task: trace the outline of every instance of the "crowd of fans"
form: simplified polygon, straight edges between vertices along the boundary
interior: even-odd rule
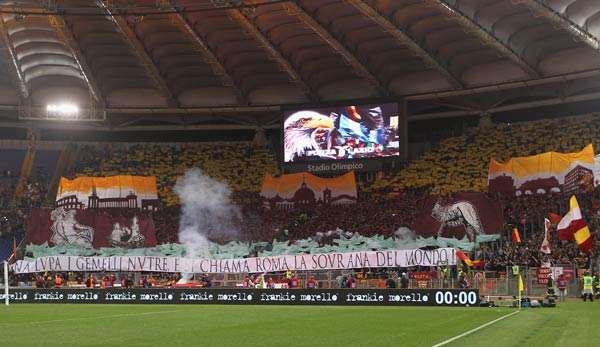
[[[206,174],[229,185],[233,192],[232,200],[239,206],[243,217],[234,223],[242,240],[261,241],[306,239],[315,235],[337,229],[366,236],[381,235],[392,237],[398,228],[415,226],[417,213],[422,201],[430,195],[447,195],[464,191],[487,191],[487,173],[490,157],[500,160],[550,151],[570,152],[580,150],[590,142],[600,149],[600,124],[592,117],[578,117],[500,125],[467,130],[464,135],[443,140],[434,149],[408,164],[405,169],[389,174],[369,185],[361,185],[357,203],[350,205],[323,205],[281,210],[264,209],[259,193],[263,175],[277,173],[276,157],[266,149],[253,147],[249,142],[160,144],[90,144],[82,145],[70,176],[156,175],[162,208],[152,213],[159,243],[176,243],[180,211],[178,198],[173,190],[176,180],[190,168],[199,167]],[[565,242],[551,236],[552,254],[548,256],[538,252],[543,236],[543,220],[550,212],[561,216],[568,208],[567,199],[560,194],[512,197],[490,196],[500,201],[505,222],[505,229],[497,231],[503,236],[500,241],[484,245],[472,255],[485,261],[487,269],[496,269],[515,264],[539,265],[545,263],[585,265],[590,260],[579,252],[574,242]],[[41,205],[47,192],[48,176],[38,173],[33,175],[25,190],[24,197],[11,212],[10,225],[6,226],[4,219],[0,220],[1,230],[23,230],[24,210]],[[594,253],[600,248],[600,213],[600,192],[595,190],[581,193],[578,198],[594,239]],[[5,173],[0,179],[0,205],[4,211],[10,211],[15,175]],[[511,244],[509,237],[512,227],[518,227],[524,240],[520,245]],[[327,236],[318,241],[324,243],[332,242],[335,236]]]
[[[11,256],[14,252],[14,248],[25,237],[26,222],[31,208],[42,206],[48,189],[49,178],[45,171],[40,167],[36,167],[23,187],[23,193],[20,199],[16,197],[15,192],[20,176],[16,170],[5,169],[0,172],[0,259]]]
[[[499,124],[489,127],[472,128],[466,131],[463,135],[446,139],[439,142],[433,150],[424,154],[417,160],[410,162],[406,168],[375,182],[371,189],[383,189],[402,190],[410,188],[430,187],[432,194],[443,195],[464,191],[487,191],[488,182],[488,166],[491,158],[501,161],[505,161],[512,157],[533,155],[549,151],[566,152],[576,152],[592,142],[597,151],[600,146],[600,124],[597,120],[597,116],[579,116],[568,118],[550,119],[509,124]]]
[[[124,144],[84,145],[79,150],[79,155],[74,169],[73,176],[96,176],[133,175],[156,176],[159,195],[164,204],[168,206],[175,205],[179,202],[173,188],[178,178],[191,168],[199,168],[207,175],[217,180],[226,182],[232,191],[253,192],[260,191],[262,180],[265,174],[271,174],[277,172],[277,165],[274,155],[265,149],[252,147],[250,142],[218,142],[216,143]]]

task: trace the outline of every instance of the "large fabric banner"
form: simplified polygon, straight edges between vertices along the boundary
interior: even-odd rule
[[[595,159],[593,147],[591,143],[579,152],[569,153],[548,152],[537,155],[525,157],[515,157],[504,163],[491,159],[489,166],[488,183],[490,193],[502,193],[508,195],[513,195],[559,193],[569,196],[580,191],[584,191],[593,187],[594,181]]]
[[[107,177],[79,177],[71,180],[61,177],[56,199],[58,201],[65,198],[72,197],[76,197],[78,202],[84,207],[88,207],[89,196],[95,196],[99,199],[126,199],[129,197],[135,197],[137,201],[137,205],[141,206],[142,200],[153,200],[158,199],[156,177],[152,176],[111,176]]]
[[[65,256],[44,257],[28,260],[20,260],[11,265],[12,269],[15,273],[29,273],[51,271],[72,271],[95,272],[103,271],[118,272],[161,272],[184,273],[251,273],[274,272],[291,270],[296,271],[314,271],[319,270],[369,268],[456,265],[456,259],[455,248],[440,248],[429,250],[416,249],[410,250],[394,250],[339,253],[305,254],[264,257],[229,259],[215,259],[141,256],[91,257]]]
[[[318,203],[331,204],[352,203],[356,201],[357,194],[355,178],[354,172],[350,172],[334,178],[323,178],[307,173],[301,173],[289,174],[276,177],[268,175],[264,177],[261,192],[261,196],[267,200],[267,207],[278,207],[293,206],[297,204],[309,205]]]
[[[94,212],[90,210],[70,210],[59,208],[53,210],[37,208],[31,211],[28,222],[28,226],[25,239],[26,244],[34,244],[39,245],[47,243],[53,246],[71,246],[100,248],[105,247],[122,247],[126,248],[151,247],[156,246],[156,238],[153,220],[149,216],[134,214],[124,215],[120,214],[112,215]]]
[[[422,237],[440,237],[461,239],[466,237],[470,242],[485,239],[485,235],[498,234],[503,230],[503,213],[499,202],[489,199],[482,193],[458,193],[449,198],[428,197],[420,205],[412,227],[416,234]]]

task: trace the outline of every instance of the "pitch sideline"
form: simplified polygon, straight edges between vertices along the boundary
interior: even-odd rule
[[[432,346],[433,347],[438,347],[446,345],[454,341],[478,331],[487,327],[497,322],[514,315],[520,312],[521,311],[515,311],[510,313],[493,320],[470,330],[446,340],[443,341]]]

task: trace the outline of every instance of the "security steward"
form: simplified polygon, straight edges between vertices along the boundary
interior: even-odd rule
[[[583,290],[582,294],[584,303],[589,298],[592,303],[594,299],[593,292],[593,276],[589,273],[591,272],[586,272],[583,278]]]

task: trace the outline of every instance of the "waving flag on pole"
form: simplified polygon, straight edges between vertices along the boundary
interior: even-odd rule
[[[513,243],[521,243],[521,240],[519,232],[517,228],[516,227],[512,229],[511,238]]]
[[[540,252],[547,254],[551,254],[550,244],[548,239],[548,235],[551,224],[550,220],[546,217],[544,220],[544,230],[545,228],[544,234],[544,238],[540,248]]]
[[[461,251],[456,251],[456,256],[469,267],[477,267],[481,268],[485,264],[484,260],[471,260],[466,254]]]
[[[582,252],[589,252],[592,247],[592,238],[588,227],[586,223],[583,219],[582,214],[575,196],[570,197],[570,209],[566,215],[562,218],[557,227],[560,240],[569,240],[574,239]]]

